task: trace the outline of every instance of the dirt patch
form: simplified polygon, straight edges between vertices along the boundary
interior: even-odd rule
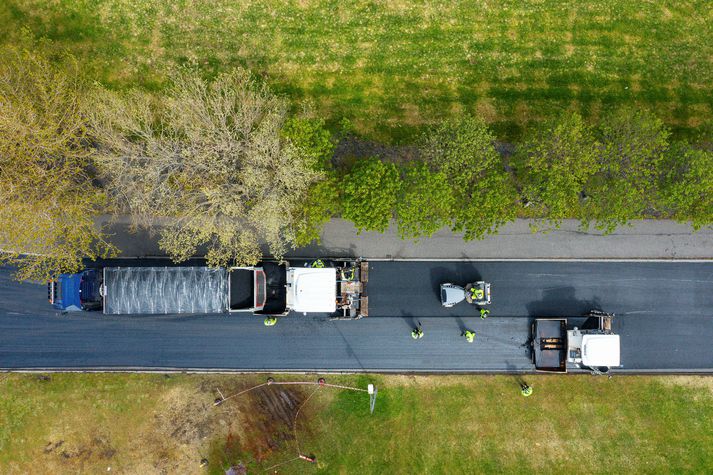
[[[46,458],[44,462],[47,466],[51,466],[56,463],[64,469],[78,468],[104,461],[109,461],[114,457],[117,452],[110,442],[108,437],[100,436],[96,436],[88,440],[84,441],[69,442],[61,439],[56,441],[51,441],[47,443],[43,450],[43,454]]]
[[[353,165],[357,160],[372,157],[376,157],[384,161],[394,163],[400,165],[423,158],[418,146],[383,145],[379,143],[361,139],[355,136],[350,136],[341,140],[337,146],[334,154],[332,158],[332,163],[339,168],[347,168]],[[514,144],[503,142],[494,142],[495,149],[505,158],[509,158],[515,152],[515,148]]]
[[[283,448],[289,443],[294,441],[294,431],[295,415],[306,398],[303,391],[295,387],[274,386],[262,388],[252,393],[245,403],[243,414],[244,418],[242,425],[245,432],[245,438],[244,447],[259,461],[268,457],[273,451]],[[307,417],[308,408],[302,411],[302,417]],[[301,424],[300,428],[305,429],[305,424]]]
[[[488,123],[496,121],[498,118],[498,111],[492,98],[485,97],[477,100],[475,107],[476,115],[484,119]]]
[[[224,419],[231,416],[229,411],[218,418],[213,408],[213,401],[212,392],[203,390],[197,387],[191,390],[185,387],[176,386],[162,395],[159,405],[159,410],[154,416],[157,430],[167,438],[180,444],[189,445],[196,445],[206,438],[214,434],[225,423]]]
[[[346,166],[353,163],[354,159],[360,159],[372,157],[377,157],[388,162],[399,163],[404,163],[419,158],[419,151],[417,146],[394,146],[386,145],[372,141],[362,139],[353,135],[349,135],[341,140],[337,145],[332,160],[334,165],[338,167]]]
[[[214,438],[210,456],[211,466],[229,466],[248,461],[262,462],[279,452],[287,452],[294,457],[298,451],[298,443],[295,439],[295,420],[297,424],[297,438],[302,439],[308,437],[311,432],[309,421],[314,411],[315,399],[311,399],[310,403],[304,404],[313,390],[295,386],[285,386],[276,385],[262,387],[224,403],[220,407],[231,405],[240,413],[232,425],[219,436]],[[237,387],[224,394],[231,394],[247,388]]]

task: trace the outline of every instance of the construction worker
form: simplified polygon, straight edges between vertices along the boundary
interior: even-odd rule
[[[341,280],[346,281],[350,281],[354,279],[355,275],[355,269],[356,268],[353,267],[349,268],[349,273],[345,272],[344,268],[340,269]]]
[[[462,334],[465,338],[468,343],[473,343],[476,333],[472,331],[468,330],[465,330]]]
[[[522,382],[524,383],[521,383],[521,393],[524,397],[528,397],[532,394],[533,390],[531,386],[530,386],[526,383]]]
[[[481,308],[480,311],[480,318],[483,319],[487,318],[490,312],[488,309],[485,309]]]
[[[311,265],[312,268],[323,268],[325,267],[325,263],[320,259],[316,259],[318,260],[313,261]]]
[[[483,290],[477,287],[472,287],[471,290],[471,298],[474,300],[478,301],[483,299],[484,295],[484,294]]]
[[[264,319],[264,325],[270,327],[268,326],[272,326],[276,325],[277,321],[277,317],[271,316],[269,316]]]
[[[420,325],[419,326],[413,329],[411,333],[412,338],[416,340],[419,339],[421,339],[423,337],[424,333]]]

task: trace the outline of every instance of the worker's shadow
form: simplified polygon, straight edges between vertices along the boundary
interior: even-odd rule
[[[506,362],[506,366],[507,372],[511,375],[512,379],[517,385],[518,389],[522,387],[526,382],[522,374],[517,373],[518,369],[508,360]]]
[[[401,318],[405,321],[409,328],[409,330],[412,330],[420,325],[420,322],[415,318],[411,315],[407,313],[402,311]]]
[[[458,325],[461,334],[467,330],[472,330],[472,328],[468,328],[465,324],[461,317],[455,317],[455,319]]]

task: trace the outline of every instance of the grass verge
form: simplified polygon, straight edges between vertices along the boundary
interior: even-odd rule
[[[281,473],[614,473],[711,473],[713,465],[713,377],[634,377],[594,378],[590,376],[526,376],[535,393],[524,399],[518,391],[518,378],[509,376],[327,376],[328,382],[364,387],[374,381],[379,389],[375,413],[370,415],[366,393],[323,388],[315,390],[315,386],[267,386],[213,407],[217,387],[227,394],[264,382],[264,376],[76,374],[29,375],[6,374],[0,380],[0,472],[5,473],[33,473],[39,466],[49,473],[220,473],[232,464],[243,462],[252,474],[287,461],[269,471]],[[298,443],[301,453],[316,455],[317,464],[296,460]],[[315,380],[315,376],[282,376],[278,380]],[[211,464],[203,470],[198,464],[204,456]],[[300,407],[295,441],[294,418]]]
[[[161,87],[171,70],[186,63],[212,74],[240,64],[267,78],[274,88],[297,100],[313,100],[318,112],[335,124],[343,117],[351,119],[359,132],[375,140],[405,143],[424,125],[466,111],[483,116],[504,139],[515,139],[528,124],[571,109],[594,121],[604,109],[632,103],[650,108],[680,135],[690,135],[711,120],[713,108],[713,4],[706,0],[649,2],[529,0],[490,2],[433,0],[425,2],[352,0],[246,1],[219,0],[208,2],[148,0],[84,1],[6,0],[0,4],[0,43],[18,43],[26,31],[33,37],[45,37],[76,54],[90,75],[115,86]]]

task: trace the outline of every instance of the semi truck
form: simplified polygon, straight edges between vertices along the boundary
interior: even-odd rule
[[[212,268],[207,266],[113,267],[90,268],[76,274],[62,274],[48,283],[48,298],[53,307],[62,311],[99,311],[107,315],[248,313],[267,316],[283,316],[292,312],[325,314],[333,318],[357,319],[368,315],[368,298],[366,290],[368,279],[368,263],[362,259],[318,260],[304,262],[302,266],[292,266],[287,262],[266,261],[249,267]]]
[[[596,310],[592,310],[588,315],[581,328],[576,326],[569,328],[567,318],[536,318],[532,324],[532,337],[531,341],[533,361],[536,371],[564,373],[573,368],[588,370],[596,374],[606,374],[613,368],[620,366],[620,337],[612,332],[612,322],[614,315]]]

